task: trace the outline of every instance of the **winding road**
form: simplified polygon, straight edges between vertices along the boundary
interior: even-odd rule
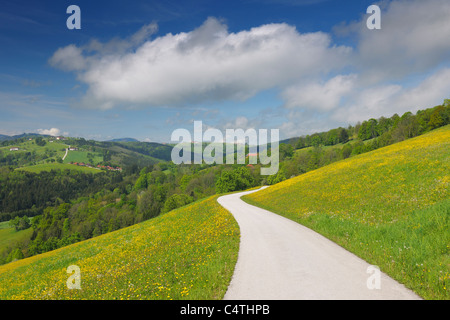
[[[319,300],[395,300],[400,299],[404,300],[421,299],[416,294],[383,273],[375,271],[368,263],[319,234],[293,221],[271,212],[245,203],[240,197],[260,190],[256,190],[221,196],[217,201],[234,216],[239,225],[241,235],[238,259],[230,285],[225,295],[224,300],[306,300],[310,299]]]

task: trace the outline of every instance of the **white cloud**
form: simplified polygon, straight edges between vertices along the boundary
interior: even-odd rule
[[[61,134],[61,130],[57,128],[53,128],[49,129],[37,129],[37,132],[40,134],[45,135],[56,136],[60,136]]]
[[[317,83],[313,82],[296,86],[289,87],[283,91],[281,95],[285,103],[285,107],[290,108],[304,108],[325,111],[331,110],[337,107],[343,97],[352,91],[355,87],[355,83],[357,80],[357,75],[351,74],[353,75],[339,75],[323,83]]]
[[[439,65],[450,58],[450,25],[449,21],[450,11],[450,0],[399,0],[383,3],[385,8],[381,15],[381,30],[369,30],[366,26],[367,15],[361,20],[339,30],[346,29],[357,34],[358,42],[354,64],[359,67],[365,79],[372,82],[396,79],[401,79],[405,76],[416,73],[424,72]]]
[[[107,109],[121,103],[149,105],[153,106],[186,104],[234,99],[244,100],[265,89],[287,85],[294,81],[341,68],[346,64],[351,49],[343,46],[332,46],[330,35],[321,32],[301,34],[293,27],[286,24],[269,24],[236,33],[229,33],[226,25],[214,18],[209,18],[202,26],[188,33],[170,34],[147,41],[129,52],[117,54],[107,54],[99,53],[88,56],[86,51],[72,45],[58,50],[50,60],[53,66],[70,71],[77,71],[79,80],[87,84],[89,88],[82,103],[93,108]],[[97,45],[99,49],[105,46]]]
[[[65,47],[58,49],[49,60],[50,65],[56,67],[65,71],[74,71],[83,70],[87,65],[87,61],[82,54],[82,50],[74,45],[69,45]]]
[[[336,28],[342,33],[346,31],[355,36],[356,42],[354,48],[336,44],[330,34],[322,32],[302,33],[286,23],[268,24],[234,33],[230,32],[224,22],[211,17],[195,30],[150,38],[157,30],[155,23],[145,26],[135,34],[126,39],[113,39],[105,44],[93,39],[87,46],[78,47],[71,45],[57,50],[49,61],[55,67],[75,73],[79,81],[89,87],[80,104],[90,108],[108,109],[118,106],[203,106],[225,100],[245,100],[265,90],[278,89],[282,114],[286,119],[281,126],[282,135],[310,133],[367,119],[426,108],[442,103],[443,99],[448,98],[450,78],[450,2],[446,0],[396,0],[382,2],[382,30],[368,30],[366,26],[367,15],[363,14],[358,22]],[[254,118],[243,112],[241,117],[222,119],[221,123],[231,127],[271,127],[266,124],[273,120],[261,114]]]
[[[410,87],[404,87],[400,85],[382,85],[372,88],[362,88],[352,93],[351,98],[353,102],[342,106],[333,114],[332,118],[339,121],[347,121],[351,123],[372,118],[378,118],[382,116],[390,116],[397,112],[400,115],[408,111],[414,112],[442,104],[444,98],[448,97],[450,80],[450,68],[446,68],[437,72],[426,78],[416,86]]]
[[[323,101],[324,105],[318,105],[309,108],[297,106],[288,109],[287,120],[279,128],[285,137],[299,136],[324,131],[341,126],[345,127],[350,124],[355,124],[359,121],[367,120],[371,118],[378,118],[382,116],[389,117],[396,113],[400,115],[409,111],[414,113],[421,110],[442,104],[443,100],[449,96],[450,68],[445,68],[428,76],[416,85],[407,87],[399,84],[379,84],[372,86],[361,84],[354,78],[352,91],[346,91],[344,95],[339,95],[341,101],[331,109],[323,108],[328,105],[328,100]],[[322,87],[317,91],[325,90],[326,84]],[[317,101],[322,101],[318,92]],[[298,95],[308,95],[304,92]],[[318,85],[313,83],[313,87]]]
[[[369,30],[366,26],[367,14],[361,20],[345,26],[338,26],[335,30],[341,34],[347,32],[356,36],[357,42],[352,54],[351,75],[340,74],[331,78],[327,76],[286,88],[280,95],[284,102],[284,106],[289,112],[283,127],[288,136],[294,134],[307,134],[339,126],[344,126],[371,118],[378,118],[382,116],[390,116],[396,113],[400,115],[408,111],[414,112],[441,104],[450,92],[450,25],[448,17],[450,16],[450,2],[445,0],[422,1],[418,0],[382,2],[382,30]]]

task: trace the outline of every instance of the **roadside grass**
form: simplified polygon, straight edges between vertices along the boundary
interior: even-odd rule
[[[0,266],[0,299],[190,299],[222,299],[233,274],[239,247],[239,228],[232,215],[218,204],[215,196],[191,204],[142,223],[53,251]],[[71,265],[77,265],[81,272],[81,289],[68,289],[66,283],[70,275],[66,270]]]
[[[285,181],[259,192],[241,197],[249,203],[270,210],[300,223],[320,233],[374,265],[378,265],[382,270],[426,299],[450,299],[449,287],[450,277],[450,190],[450,125],[421,136],[364,154],[344,160]]]

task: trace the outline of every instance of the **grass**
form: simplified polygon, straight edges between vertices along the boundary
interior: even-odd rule
[[[352,139],[345,143],[339,143],[334,145],[322,146],[321,147],[323,151],[335,149],[339,150],[343,148],[343,146],[348,145],[353,145],[361,141],[357,138],[356,137],[354,138],[350,138]],[[299,149],[294,150],[294,155],[299,155],[314,150],[315,147],[311,146],[307,147],[306,147]],[[376,139],[368,139],[361,142],[366,145]]]
[[[0,222],[0,251],[4,250],[7,246],[11,245],[16,242],[19,243],[25,240],[29,239],[33,231],[31,227],[25,230],[17,231],[16,231],[14,227],[10,227],[9,225],[9,221],[4,221],[6,222]]]
[[[16,169],[35,173],[39,173],[43,171],[58,170],[62,170],[66,169],[73,170],[78,170],[87,173],[98,173],[102,171],[94,168],[93,168],[78,166],[70,164],[62,163],[48,163],[44,164],[39,164],[31,166],[23,167]]]
[[[175,210],[145,222],[53,251],[0,266],[0,299],[195,299],[222,299],[225,293],[234,270],[239,246],[239,228],[232,215],[218,204],[215,196]],[[70,265],[77,265],[81,272],[81,289],[68,290],[66,283],[70,275],[65,272]]]
[[[90,163],[93,165],[95,165],[103,161],[103,156],[100,154],[94,152],[82,151],[69,151],[65,159],[64,158],[64,163],[69,164],[67,163],[74,162]],[[88,154],[91,154],[93,162],[90,162]]]
[[[448,287],[450,283],[450,230],[449,226],[450,212],[450,125],[424,135],[323,167],[278,184],[259,192],[242,197],[245,201],[272,211],[298,222],[320,233],[373,264],[426,299],[450,299]]]
[[[47,142],[45,146],[40,146],[36,145],[34,140],[30,141],[27,140],[18,144],[5,147],[0,147],[0,149],[6,154],[12,152],[8,150],[12,147],[18,147],[20,151],[12,151],[16,153],[25,152],[35,152],[37,156],[43,154],[48,151],[55,152],[55,156],[50,158],[58,159],[56,158],[61,158],[65,155],[65,150],[68,146],[66,144],[54,141],[53,143]]]

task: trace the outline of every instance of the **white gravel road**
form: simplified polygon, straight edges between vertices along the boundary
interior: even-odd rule
[[[380,271],[379,283],[369,264],[321,235],[299,224],[281,216],[245,203],[240,197],[255,190],[223,196],[217,199],[221,205],[233,214],[239,225],[241,235],[238,259],[233,277],[224,299],[229,300],[305,300],[309,299],[322,300],[345,300],[349,299],[364,300],[368,299],[373,300],[421,299],[417,295]]]

